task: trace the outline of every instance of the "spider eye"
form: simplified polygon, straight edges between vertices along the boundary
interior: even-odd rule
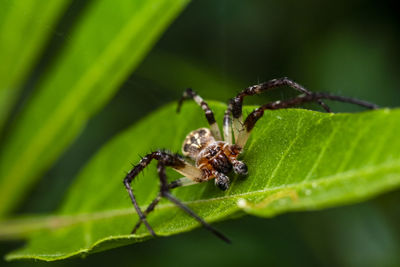
[[[233,169],[235,173],[242,175],[247,175],[248,173],[248,169],[246,164],[240,161],[236,161],[233,165]]]

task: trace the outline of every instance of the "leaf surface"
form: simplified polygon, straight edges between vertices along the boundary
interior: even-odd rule
[[[224,192],[215,187],[212,181],[174,190],[173,193],[209,222],[213,222],[247,213],[267,217],[288,211],[317,209],[362,201],[389,190],[393,190],[400,186],[400,140],[396,137],[400,131],[400,110],[385,109],[351,114],[330,114],[298,109],[267,111],[254,128],[241,159],[248,165],[249,174],[246,178],[232,176],[231,188]],[[141,241],[150,237],[143,225],[136,235],[128,235],[138,219],[122,182],[125,173],[132,168],[131,163],[138,163],[139,156],[159,148],[168,148],[176,152],[180,150],[182,140],[190,130],[206,126],[204,115],[198,106],[187,103],[180,114],[175,113],[175,104],[169,105],[155,112],[116,137],[103,147],[81,172],[70,189],[62,206],[56,215],[46,218],[41,226],[35,228],[43,230],[32,235],[27,246],[8,255],[8,259],[24,259],[57,260]],[[184,232],[199,226],[197,222],[167,201],[162,201],[148,219],[157,234],[163,236]],[[154,162],[132,184],[140,205],[144,207],[157,195],[159,185]],[[225,105],[211,101],[212,106],[221,122]],[[170,180],[181,177],[170,169],[168,175]],[[245,107],[245,114],[251,111],[253,107]],[[6,222],[0,229],[8,229]]]
[[[38,86],[36,93],[17,120],[1,152],[0,167],[0,217],[9,212],[22,199],[24,194],[44,170],[49,167],[81,131],[90,117],[113,96],[119,86],[137,65],[149,50],[156,39],[171,21],[187,3],[187,0],[164,0],[158,1],[126,0],[114,2],[105,0],[92,2],[66,44],[65,48],[55,64]]]

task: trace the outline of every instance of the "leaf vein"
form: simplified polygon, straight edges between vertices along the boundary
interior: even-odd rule
[[[266,188],[268,188],[271,182],[276,175],[276,174],[285,158],[286,158],[293,146],[300,136],[299,132],[300,130],[301,123],[303,119],[304,118],[300,118],[297,123],[295,136],[292,140],[289,145],[280,158],[269,179],[265,187]]]

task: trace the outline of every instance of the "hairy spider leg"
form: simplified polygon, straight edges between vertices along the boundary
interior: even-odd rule
[[[158,204],[162,197],[160,193],[159,193],[155,199],[150,203],[144,212],[143,211],[144,216],[147,216],[150,212],[154,210],[155,206]],[[135,226],[131,232],[131,234],[135,234],[136,232],[139,228],[142,222],[142,220],[139,220],[136,224]],[[154,236],[153,233],[152,235]]]
[[[270,110],[283,109],[293,107],[302,104],[310,102],[315,102],[319,100],[324,99],[342,102],[358,105],[370,109],[376,109],[379,107],[372,103],[365,101],[352,98],[316,92],[312,92],[311,94],[297,96],[297,97],[284,101],[279,101],[271,102],[261,106],[250,113],[247,117],[243,124],[245,131],[240,132],[238,137],[237,144],[242,147],[245,145],[252,129],[253,129],[256,123],[263,115],[265,110]]]
[[[193,211],[188,207],[180,201],[177,198],[170,194],[166,177],[165,169],[165,165],[160,162],[159,160],[158,166],[158,170],[160,178],[161,184],[161,195],[164,197],[168,199],[184,211],[189,215],[195,219],[205,228],[214,234],[219,238],[224,241],[228,243],[232,242],[224,235],[209,224],[206,222]]]
[[[147,221],[146,214],[152,211],[159,202],[162,196],[163,197],[167,198],[203,225],[208,230],[224,241],[230,243],[230,240],[206,222],[189,208],[169,193],[170,188],[175,188],[185,184],[189,185],[189,179],[194,183],[200,180],[200,176],[192,176],[195,175],[201,175],[201,171],[195,167],[187,163],[178,155],[162,151],[155,151],[145,156],[127,175],[124,180],[124,184],[128,192],[132,202],[139,216],[141,223],[142,221],[153,236],[157,236],[154,231]],[[130,185],[132,181],[145,167],[149,165],[153,158],[154,159],[158,160],[157,168],[160,180],[160,192],[156,198],[151,203],[144,212],[142,212],[137,202]],[[168,184],[166,177],[165,170],[165,166],[170,166],[180,173],[186,176],[186,179],[180,179]],[[131,232],[135,232],[140,225],[138,222]]]
[[[191,165],[187,163],[177,155],[176,155],[161,151],[155,151],[143,157],[139,163],[127,174],[123,182],[130,196],[132,202],[138,214],[140,219],[145,225],[151,234],[155,236],[154,231],[148,223],[145,216],[138,205],[130,185],[133,180],[145,167],[149,165],[152,159],[161,160],[167,165],[174,167],[178,171],[184,175],[193,179],[200,177],[201,171]],[[154,203],[154,207],[155,205],[158,203]]]
[[[181,98],[178,103],[177,112],[179,112],[182,105],[183,101],[188,99],[192,99],[202,108],[205,113],[206,118],[210,126],[210,129],[215,139],[218,141],[222,140],[221,135],[219,128],[212,111],[206,102],[194,91],[190,88],[187,88],[184,92],[182,97]]]
[[[173,188],[188,186],[195,184],[198,184],[195,181],[186,177],[185,177],[178,179],[168,184],[168,188],[171,189],[175,189]],[[151,202],[143,213],[146,217],[151,211],[153,211],[155,207],[161,199],[161,193],[159,193],[155,199]],[[132,234],[134,234],[140,226],[142,222],[143,221],[139,220],[133,229],[131,233]]]
[[[244,131],[242,113],[242,108],[243,100],[245,96],[250,96],[262,93],[268,90],[279,87],[287,86],[293,89],[306,95],[310,95],[313,93],[308,90],[301,85],[285,77],[282,78],[274,79],[260,84],[251,86],[245,89],[241,92],[234,98],[230,102],[232,106],[231,111],[233,115],[233,129],[235,137],[235,141],[236,143],[240,132]],[[330,108],[326,104],[320,100],[315,101],[324,108],[327,112],[331,112]]]

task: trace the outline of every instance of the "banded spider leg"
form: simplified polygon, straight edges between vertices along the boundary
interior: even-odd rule
[[[230,116],[233,115],[233,132],[235,136],[235,144],[243,148],[247,141],[251,131],[254,127],[256,123],[263,115],[265,110],[272,110],[289,108],[298,106],[305,103],[315,102],[321,105],[326,111],[331,112],[330,108],[321,100],[330,100],[353,104],[361,106],[370,109],[376,109],[379,107],[372,103],[354,98],[339,96],[326,93],[316,92],[309,91],[302,86],[286,78],[279,79],[275,79],[268,82],[246,88],[230,101],[224,117],[224,124],[225,126],[225,121],[230,122]],[[261,106],[250,113],[243,123],[242,116],[242,106],[244,97],[261,93],[267,90],[279,86],[289,86],[299,91],[305,93],[288,100],[271,102]]]
[[[168,199],[196,220],[203,226],[225,242],[230,243],[230,240],[221,233],[206,222],[193,211],[170,193],[170,189],[171,189],[181,186],[187,186],[199,182],[199,180],[202,175],[201,171],[197,168],[186,162],[178,155],[162,151],[155,151],[145,156],[126,176],[123,182],[128,192],[132,202],[138,214],[140,219],[133,229],[131,233],[135,233],[142,222],[145,225],[150,233],[154,236],[156,236],[154,231],[147,221],[146,216],[152,211],[159,202],[162,197],[164,197]],[[130,184],[137,175],[147,166],[148,166],[153,159],[158,160],[157,169],[160,180],[160,192],[154,200],[149,205],[144,212],[140,209]],[[174,181],[168,184],[165,172],[165,169],[168,165],[178,172],[186,176],[185,177]]]

